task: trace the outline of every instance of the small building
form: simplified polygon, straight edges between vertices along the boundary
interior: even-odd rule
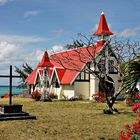
[[[41,79],[45,70],[47,71],[49,92],[54,94],[58,96],[58,100],[64,97],[70,99],[68,98],[74,97],[86,99],[92,99],[92,95],[97,93],[99,92],[103,92],[100,86],[98,78],[90,72],[86,70],[91,69],[89,70],[98,71],[96,72],[102,71],[102,72],[106,71],[108,72],[108,76],[114,84],[115,86],[115,90],[114,92],[118,90],[119,82],[119,78],[120,80],[119,74],[115,68],[114,67],[118,62],[117,58],[115,54],[112,50],[111,47],[108,42],[110,35],[113,35],[108,26],[106,20],[104,13],[102,12],[101,14],[99,23],[97,31],[92,35],[97,36],[98,36],[98,40],[96,44],[93,44],[86,47],[76,48],[78,49],[69,50],[57,53],[54,54],[49,57],[46,51],[45,52],[42,59],[40,63],[26,80],[28,84],[32,86],[32,91],[38,88],[39,89],[41,90],[42,86],[41,82],[42,80]],[[94,64],[95,59],[99,63],[98,67]]]

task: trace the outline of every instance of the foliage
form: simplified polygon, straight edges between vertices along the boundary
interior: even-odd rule
[[[123,84],[126,88],[125,89],[130,93],[132,93],[133,92],[135,88],[139,78],[140,78],[140,56],[136,56],[135,58],[127,62],[125,65],[124,73],[123,78]]]
[[[77,40],[74,40],[72,44],[68,44],[64,47],[67,49],[74,49],[79,48],[84,46],[84,44]]]
[[[41,98],[42,94],[37,90],[31,93],[31,97],[36,101],[39,101]]]
[[[122,133],[119,134],[119,139],[122,140],[136,140],[140,139],[140,102],[136,103],[135,103],[132,108],[132,110],[133,112],[138,114],[138,117],[136,121],[131,125],[127,124],[123,127],[125,127],[125,130],[120,132]]]
[[[15,72],[19,74],[19,76],[21,76],[19,83],[18,88],[27,88],[28,87],[26,82],[26,78],[32,73],[33,70],[27,63],[22,65],[22,69],[19,68],[15,66]]]
[[[133,97],[131,93],[131,95],[127,95],[126,98],[126,104],[130,106],[136,104],[134,103],[140,102],[140,94],[138,93],[136,93]]]
[[[105,98],[104,94],[102,92],[98,92],[92,95],[93,100],[95,100],[97,102],[102,102],[102,103],[106,101]]]

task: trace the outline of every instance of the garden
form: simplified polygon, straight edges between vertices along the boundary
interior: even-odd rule
[[[53,102],[44,102],[36,101],[30,98],[15,97],[12,101],[16,104],[23,104],[23,111],[29,112],[32,115],[34,115],[38,118],[35,120],[29,120],[7,121],[2,121],[0,127],[0,138],[6,140],[16,140],[14,139],[23,140],[27,140],[31,139],[38,140],[53,140],[57,139],[64,140],[70,140],[74,139],[81,140],[98,140],[103,139],[101,140],[111,139],[109,140],[119,139],[119,135],[121,140],[127,140],[122,136],[126,136],[124,125],[129,125],[131,128],[131,124],[137,119],[137,114],[132,112],[132,107],[125,104],[125,102],[116,102],[114,106],[116,108],[119,110],[120,114],[111,115],[103,114],[103,109],[106,105],[106,103],[98,103],[86,101],[63,101],[53,100]],[[8,103],[8,99],[2,99],[0,103],[4,104]],[[134,111],[138,110],[136,106],[133,110]],[[131,132],[133,131],[128,131]]]

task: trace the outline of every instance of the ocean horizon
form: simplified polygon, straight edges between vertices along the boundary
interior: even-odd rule
[[[0,85],[0,96],[6,95],[5,94],[5,93],[9,93],[9,86],[7,85]],[[23,91],[27,89],[26,88],[22,88],[22,89],[17,88],[17,86],[12,86],[12,94],[22,94]]]

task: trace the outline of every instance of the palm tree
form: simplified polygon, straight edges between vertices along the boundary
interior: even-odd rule
[[[27,81],[26,83],[26,78],[32,73],[33,69],[26,63],[22,65],[22,68],[24,69],[19,69],[19,68],[15,66],[15,72],[17,72],[21,77],[19,83],[18,88],[28,88]]]
[[[135,58],[127,62],[124,67],[124,70],[123,83],[126,88],[131,95],[132,91],[136,88],[136,85],[140,77],[140,56],[136,56]]]

